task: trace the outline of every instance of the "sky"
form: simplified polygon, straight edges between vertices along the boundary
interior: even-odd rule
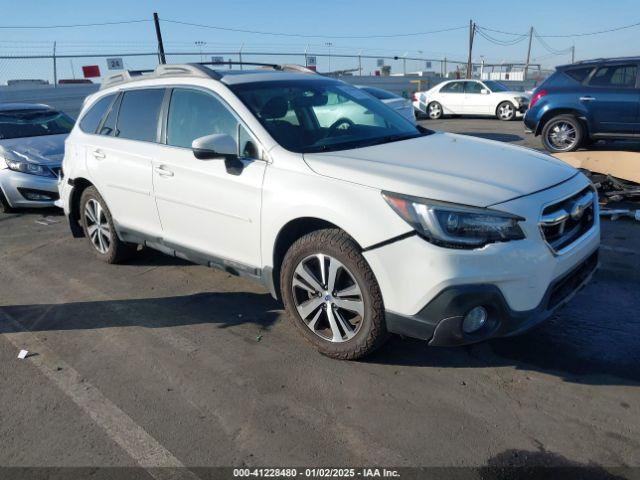
[[[238,0],[232,1],[210,0],[115,0],[105,1],[77,0],[37,1],[32,0],[0,0],[3,4],[0,27],[21,25],[38,26],[114,22],[132,20],[150,20],[154,11],[159,13],[166,52],[208,52],[200,59],[210,60],[209,52],[236,52],[242,47],[245,60],[302,63],[305,57],[251,57],[250,52],[305,52],[333,55],[318,58],[318,70],[336,69],[357,67],[357,59],[337,58],[337,54],[402,56],[467,61],[468,28],[435,34],[380,38],[307,38],[234,32],[176,24],[161,20],[171,20],[237,29],[293,34],[344,37],[404,34],[468,26],[470,18],[483,28],[526,34],[532,25],[540,35],[564,35],[602,30],[640,22],[640,0],[529,1],[509,0],[452,0],[446,1],[380,0],[320,1],[296,0]],[[50,54],[55,40],[57,54],[155,52],[155,30],[149,21],[132,24],[52,29],[0,29],[0,55],[27,55]],[[600,35],[571,38],[544,38],[546,44],[556,52],[575,46],[576,59],[632,55],[640,55],[640,26]],[[479,63],[483,57],[487,63],[524,62],[527,48],[527,38],[512,46],[497,45],[479,35],[475,37],[473,59]],[[39,75],[40,70],[49,70],[49,60],[9,60],[0,58],[0,78]],[[549,67],[570,62],[570,53],[552,54],[534,37],[530,61]],[[77,76],[82,64],[105,63],[104,59],[60,59],[58,77]],[[126,68],[151,68],[154,57],[125,57]],[[484,31],[498,41],[513,41],[519,37]],[[424,62],[407,61],[407,71],[425,68]],[[368,73],[376,68],[376,59],[364,61],[363,70]],[[391,62],[393,72],[403,71],[402,62]],[[176,57],[175,61],[197,61],[199,58]]]

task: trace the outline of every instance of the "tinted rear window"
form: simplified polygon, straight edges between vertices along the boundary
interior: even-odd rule
[[[86,133],[95,133],[98,126],[106,111],[116,95],[115,94],[111,94],[100,99],[91,107],[83,117],[79,124],[81,130]]]
[[[116,136],[123,138],[142,141],[155,142],[157,138],[157,131],[159,115],[164,95],[164,89],[150,89],[146,90],[134,90],[125,92],[121,102],[119,111]]]
[[[593,67],[580,67],[578,68],[572,68],[565,71],[564,73],[571,78],[581,83],[587,78],[593,69]]]

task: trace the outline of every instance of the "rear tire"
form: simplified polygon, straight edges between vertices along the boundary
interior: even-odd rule
[[[442,118],[443,116],[443,111],[442,106],[439,102],[436,101],[430,102],[427,107],[427,114],[430,119],[437,120]]]
[[[115,264],[120,263],[131,257],[137,250],[137,245],[123,242],[119,239],[115,229],[111,214],[104,200],[95,187],[92,186],[85,189],[82,194],[80,201],[80,210],[81,222],[85,235],[89,240],[94,252],[99,259],[110,264]]]
[[[382,345],[387,337],[384,309],[381,292],[373,273],[354,241],[340,229],[324,229],[304,235],[290,247],[283,260],[280,282],[285,308],[303,337],[321,353],[332,358],[347,360],[359,359],[371,353]]]
[[[578,149],[582,142],[584,135],[584,129],[580,121],[575,116],[566,114],[554,117],[547,121],[542,130],[542,143],[547,150],[552,153],[561,153],[574,151]]]

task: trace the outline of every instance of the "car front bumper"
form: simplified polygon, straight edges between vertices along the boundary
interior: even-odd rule
[[[54,206],[54,202],[59,198],[57,183],[57,178],[51,177],[46,177],[22,173],[5,168],[0,170],[0,187],[9,205],[14,208],[27,208],[50,207]]]
[[[589,185],[585,177],[579,174],[559,186],[491,207],[520,215],[527,220],[521,224],[527,238],[511,242],[491,244],[476,250],[460,250],[437,247],[417,235],[408,236],[380,247],[365,251],[364,255],[377,278],[384,300],[388,331],[429,341],[433,345],[458,345],[521,332],[543,320],[564,303],[590,278],[600,241],[600,229],[597,211],[592,227],[563,254],[553,253],[542,237],[539,221],[543,205],[574,194]],[[462,334],[461,319],[475,306],[485,306],[490,317],[486,327],[472,335]]]

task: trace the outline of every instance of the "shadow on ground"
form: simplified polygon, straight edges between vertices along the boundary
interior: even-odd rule
[[[484,480],[543,480],[624,480],[629,477],[623,476],[626,470],[622,468],[606,469],[599,465],[590,463],[584,464],[572,461],[560,455],[542,449],[538,451],[508,450],[490,458],[486,466],[478,469],[479,477]]]
[[[507,133],[493,132],[460,132],[461,135],[466,135],[471,136],[502,142],[508,143],[513,142],[517,142],[523,140],[522,136]]]
[[[0,334],[15,331],[12,321],[18,322],[25,328],[32,331],[52,331],[122,327],[164,328],[184,325],[209,324],[222,328],[251,323],[267,329],[274,323],[280,311],[277,302],[268,294],[262,294],[239,292],[226,292],[224,293],[203,293],[191,295],[157,298],[51,304],[21,305],[0,307]]]

